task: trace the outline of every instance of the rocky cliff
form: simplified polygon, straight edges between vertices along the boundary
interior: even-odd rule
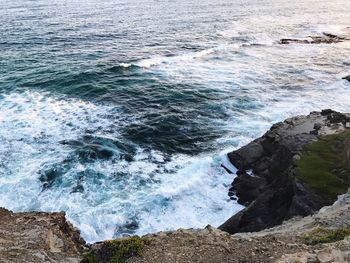
[[[259,231],[282,223],[282,222],[295,216],[306,216],[314,213],[324,206],[332,204],[336,200],[338,195],[346,192],[350,184],[350,131],[350,115],[324,109],[322,112],[313,112],[306,116],[294,117],[272,126],[270,130],[261,137],[241,148],[228,154],[230,160],[238,169],[237,176],[232,184],[231,193],[237,195],[240,203],[247,207],[235,215],[218,228],[229,233]]]

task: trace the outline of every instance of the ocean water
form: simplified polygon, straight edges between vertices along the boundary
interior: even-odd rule
[[[327,108],[350,112],[350,83],[340,78],[350,73],[350,41],[327,45],[279,45],[277,40],[287,37],[305,37],[325,32],[350,36],[350,16],[348,0],[269,0],[206,0],[202,1],[168,0],[51,0],[0,0],[0,206],[16,211],[65,211],[69,220],[80,229],[83,237],[89,242],[127,235],[190,227],[218,226],[243,207],[226,195],[233,178],[219,166],[223,162],[227,164],[226,153],[263,134],[273,123],[294,115]]]

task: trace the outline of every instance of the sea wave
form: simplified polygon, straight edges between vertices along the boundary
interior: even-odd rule
[[[100,105],[76,99],[58,98],[46,93],[26,92],[4,95],[0,100],[0,142],[2,146],[0,150],[1,167],[0,190],[0,205],[14,211],[65,211],[68,218],[80,230],[83,237],[88,242],[109,239],[127,234],[144,234],[157,231],[182,227],[203,227],[209,223],[215,225],[243,207],[228,201],[227,190],[232,179],[226,175],[220,164],[225,155],[213,156],[200,156],[194,157],[178,154],[170,156],[157,150],[144,149],[120,137],[118,128],[124,120],[117,118],[123,115],[120,110],[108,105]]]
[[[246,42],[248,43],[232,43],[226,44],[211,48],[195,52],[189,52],[177,55],[171,56],[155,56],[147,59],[143,59],[135,62],[124,63],[120,63],[118,67],[125,68],[137,67],[140,68],[145,68],[147,69],[161,65],[172,65],[176,64],[189,62],[193,62],[199,59],[203,59],[207,57],[210,58],[210,56],[216,54],[220,54],[220,52],[239,49],[243,47],[262,44],[262,45],[265,43],[251,42],[253,43]]]
[[[185,62],[201,58],[209,55],[214,53],[219,49],[217,48],[209,48],[211,49],[207,49],[200,51],[196,52],[186,53],[180,55],[174,56],[157,56],[152,58],[146,59],[141,60],[134,63],[120,63],[119,66],[125,68],[129,68],[133,66],[135,66],[141,68],[149,68],[163,64],[175,64],[181,62]]]

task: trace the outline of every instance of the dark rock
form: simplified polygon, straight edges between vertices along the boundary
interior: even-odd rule
[[[324,109],[321,111],[321,115],[328,115],[334,112],[333,110],[329,109]]]
[[[269,163],[270,161],[268,157],[263,157],[262,159],[255,163],[253,171],[254,174],[260,174],[262,173],[269,168]]]
[[[338,112],[334,112],[332,113],[328,115],[327,114],[327,119],[332,123],[336,123],[345,122],[346,120],[346,116],[343,114]]]
[[[263,192],[248,206],[237,214],[232,217],[218,228],[231,234],[239,232],[253,232],[272,227],[282,223],[283,221],[296,215],[306,216],[319,210],[323,205],[322,200],[306,188],[308,187],[300,183],[296,184],[296,182],[286,177],[283,181],[286,187],[272,188],[268,188]]]
[[[279,122],[274,124],[273,124],[270,130],[271,130],[271,131],[276,129],[282,126],[283,124],[283,122]]]
[[[308,38],[301,39],[295,38],[285,38],[281,39],[279,43],[282,44],[330,44],[342,42],[348,40],[347,38],[328,33],[323,33],[322,35],[318,36],[308,36]]]
[[[329,33],[323,32],[323,36],[324,35],[327,37],[332,38],[336,38],[339,36]]]
[[[230,191],[238,196],[238,202],[239,204],[243,204],[245,205],[250,203],[256,199],[264,189],[267,183],[265,178],[253,176],[251,176],[245,173],[235,178],[233,185],[230,189]]]
[[[293,183],[293,192],[294,194],[291,201],[287,216],[287,218],[290,218],[296,215],[306,216],[315,212],[315,207],[317,211],[319,209],[325,204],[324,200],[313,192],[306,184],[297,179],[295,179]]]
[[[246,171],[244,170],[239,170],[236,172],[237,176],[245,175],[246,173]]]
[[[225,166],[226,165],[221,164],[221,167],[225,169],[225,171],[229,174],[233,174],[233,172]]]
[[[310,41],[306,40],[298,39],[293,39],[285,38],[280,40],[280,44],[289,44],[293,43],[304,44],[310,44]]]
[[[261,157],[264,153],[264,150],[262,146],[263,145],[253,142],[235,151],[228,154],[229,160],[239,169],[245,170]]]
[[[320,123],[315,123],[314,126],[315,131],[316,130],[320,130],[322,128],[322,124]]]
[[[238,196],[238,202],[248,206],[237,214],[232,217],[219,227],[222,230],[231,233],[251,231],[256,231],[277,225],[294,216],[305,216],[315,212],[325,205],[329,205],[326,201],[312,191],[307,185],[296,178],[296,166],[300,157],[300,153],[305,146],[317,140],[326,130],[335,133],[340,127],[339,122],[347,122],[349,115],[336,112],[330,109],[326,109],[321,112],[313,112],[309,115],[290,118],[283,122],[275,125],[265,134],[242,148],[228,154],[230,160],[239,170],[230,190]],[[246,174],[246,169],[252,169],[254,176]]]
[[[342,79],[346,80],[350,82],[350,75],[343,77]]]

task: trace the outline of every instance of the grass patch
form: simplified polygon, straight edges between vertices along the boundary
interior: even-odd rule
[[[322,228],[317,228],[308,233],[303,236],[303,239],[306,244],[313,245],[323,243],[328,243],[335,242],[341,240],[343,240],[345,237],[350,235],[350,227],[346,227],[344,228],[339,228],[334,230],[330,229]]]
[[[124,238],[117,240],[111,240],[103,242],[101,248],[95,251],[91,251],[87,254],[85,256],[82,263],[125,263],[127,259],[133,256],[142,256],[144,245],[148,243],[148,239],[135,236],[136,237],[132,237]]]
[[[350,143],[350,130],[341,133],[325,136],[313,143],[306,146],[301,155],[301,157],[297,164],[298,167],[296,176],[306,183],[329,204],[333,203],[337,198],[338,195],[345,193],[350,186],[350,167],[349,163]]]

